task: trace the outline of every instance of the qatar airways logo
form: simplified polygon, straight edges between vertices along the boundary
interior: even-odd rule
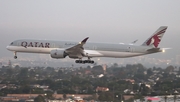
[[[164,29],[158,32],[148,40],[146,44],[148,45],[152,45],[152,44],[156,47],[158,47],[159,43],[160,43],[161,39],[167,28]]]
[[[26,47],[24,48],[31,47],[37,47],[46,48],[50,48],[50,43],[36,42],[29,42],[23,41],[22,43],[21,41],[21,46]]]

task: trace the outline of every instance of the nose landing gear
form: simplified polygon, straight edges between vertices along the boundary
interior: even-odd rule
[[[14,54],[14,59],[17,59],[17,55],[15,51]]]

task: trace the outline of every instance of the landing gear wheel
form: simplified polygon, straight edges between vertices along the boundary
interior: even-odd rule
[[[75,63],[79,63],[83,64],[87,63],[92,64],[95,62],[92,60],[76,60]]]
[[[79,60],[76,60],[75,63],[79,63]]]
[[[18,53],[14,52],[14,59],[17,59],[17,54]]]
[[[86,62],[87,61],[82,61],[82,64],[85,64]]]
[[[17,56],[14,56],[14,59],[17,59]]]

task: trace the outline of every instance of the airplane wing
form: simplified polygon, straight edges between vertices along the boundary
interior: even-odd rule
[[[152,48],[147,50],[149,52],[157,52],[161,49],[159,48]]]
[[[131,44],[135,44],[138,40],[138,39],[132,42],[131,43]]]
[[[67,55],[68,54],[69,57],[72,58],[78,58],[76,57],[81,58],[86,55],[84,55],[84,50],[83,45],[85,44],[89,37],[86,38],[80,42],[78,42],[80,43],[76,45],[66,49],[65,51]]]
[[[149,52],[164,52],[169,49],[172,49],[170,48],[153,48],[146,50]]]
[[[171,48],[163,48],[159,49],[163,52],[167,52],[165,51],[173,48]]]
[[[138,39],[134,41],[129,44],[130,45],[134,45],[138,40]]]

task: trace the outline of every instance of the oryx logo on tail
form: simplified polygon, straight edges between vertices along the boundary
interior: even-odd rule
[[[142,45],[146,46],[150,46],[156,48],[157,48],[165,32],[167,28],[166,26],[163,26],[159,28],[150,38],[145,41]]]

